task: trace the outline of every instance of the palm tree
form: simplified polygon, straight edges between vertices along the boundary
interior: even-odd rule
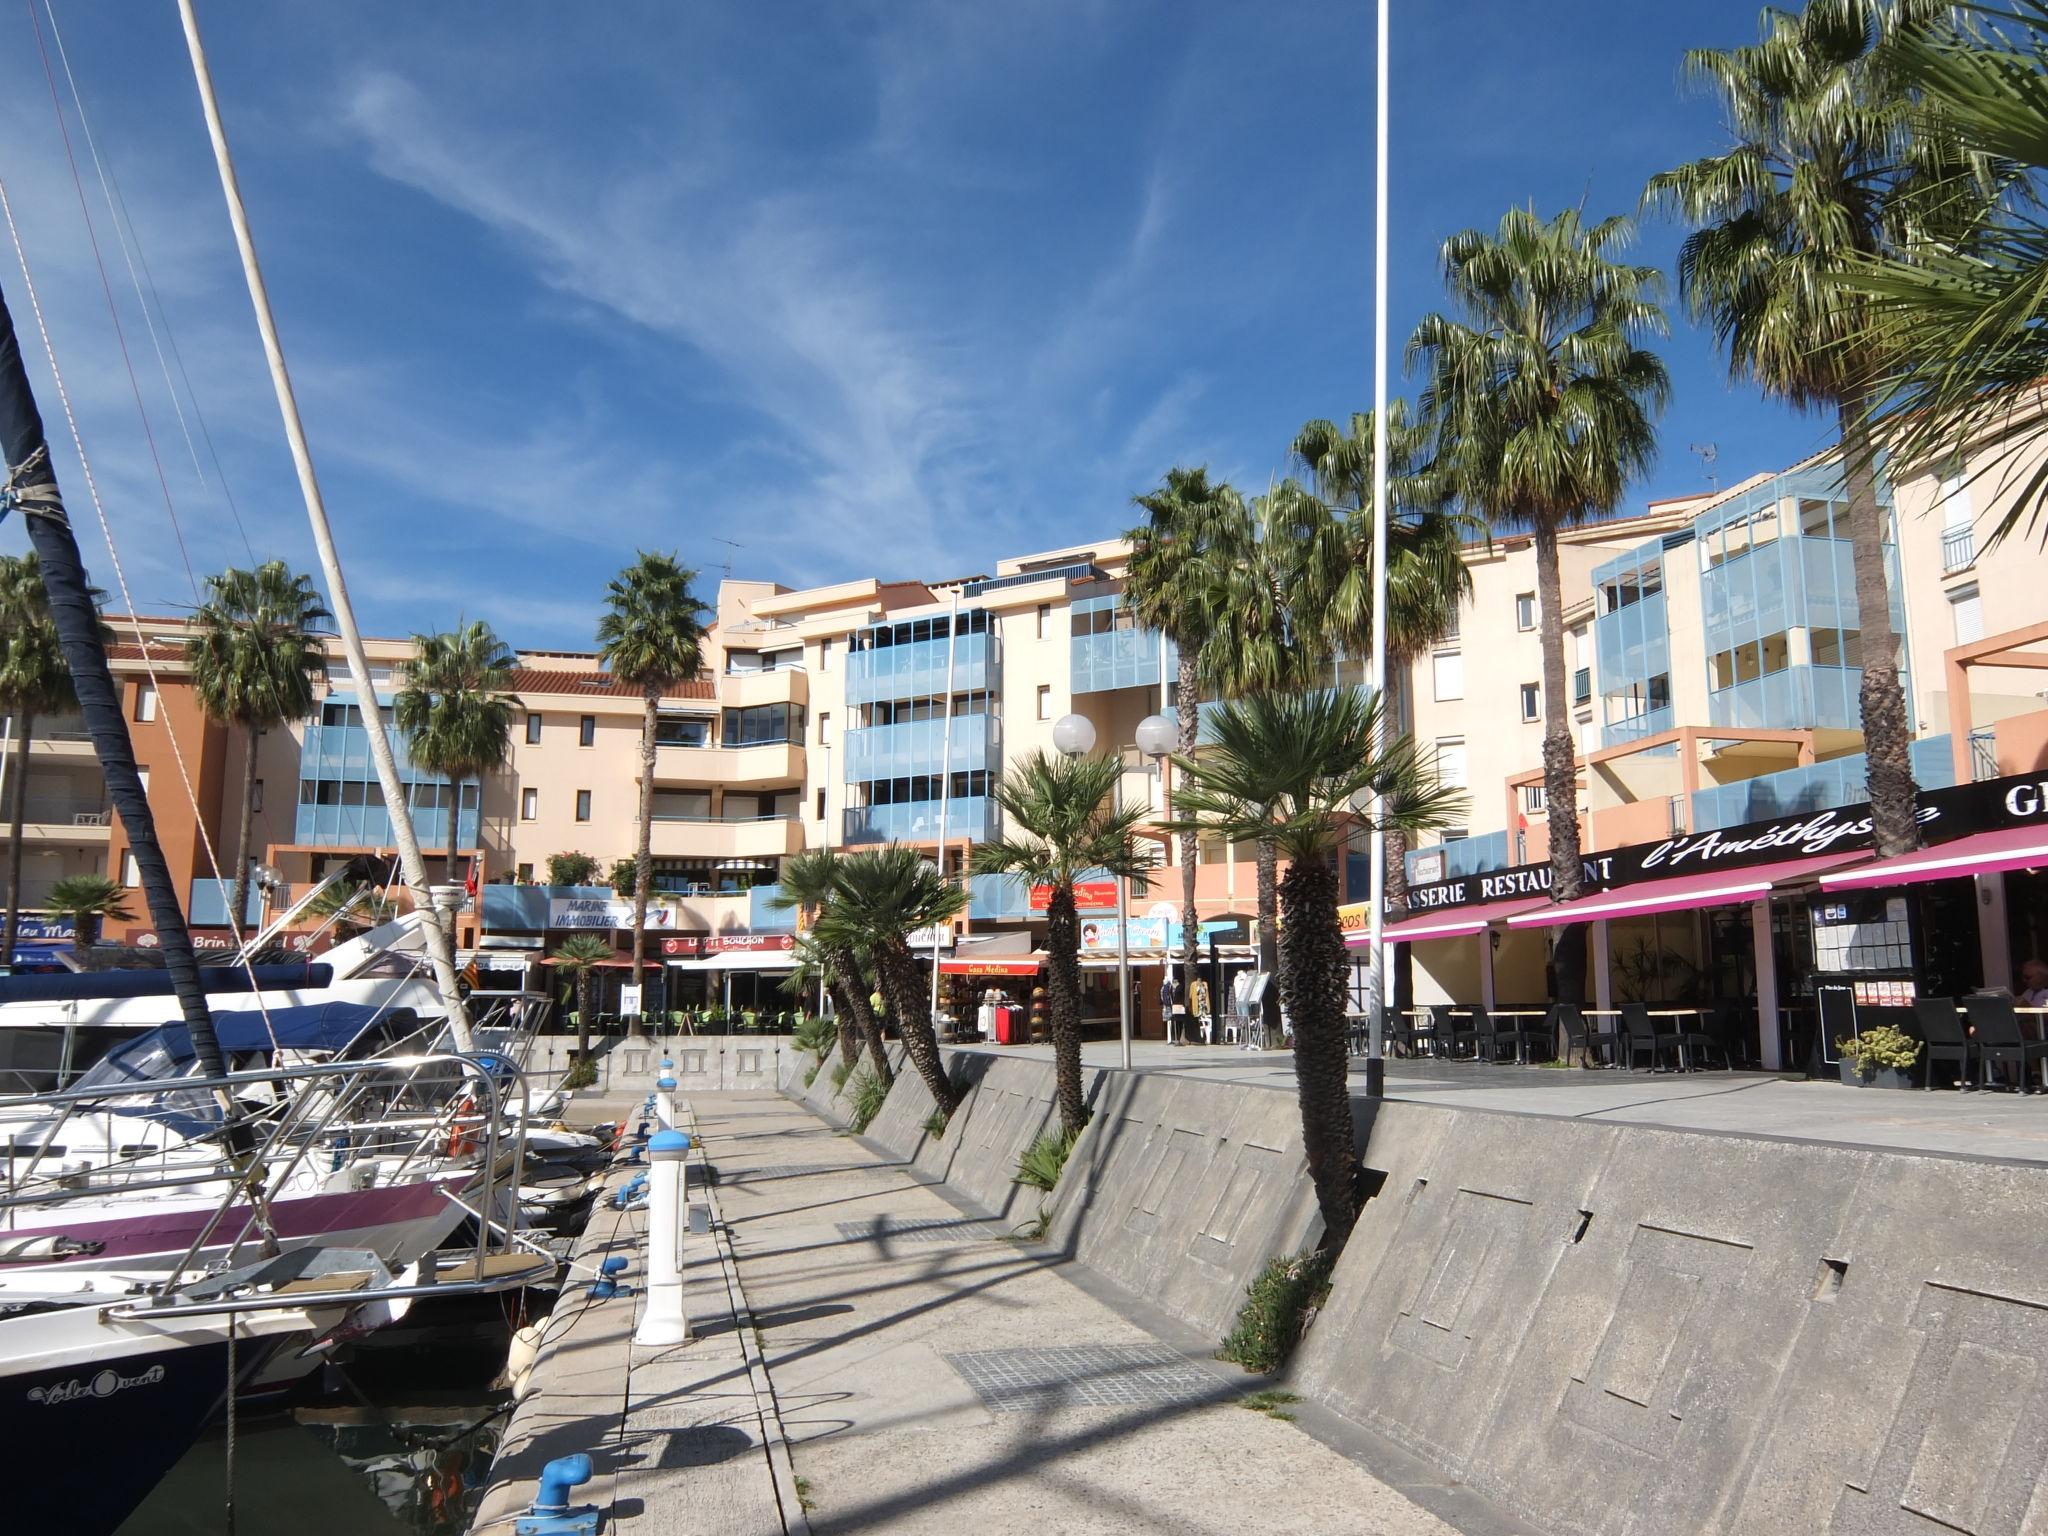
[[[591,1000],[591,974],[594,968],[613,958],[614,951],[609,941],[594,934],[575,934],[563,940],[551,957],[557,969],[569,971],[573,979],[577,1009],[578,1061],[589,1060],[589,1038],[592,1015]]]
[[[133,918],[126,892],[116,881],[95,873],[65,877],[54,884],[44,904],[48,911],[74,920],[73,948],[76,953],[88,950],[98,941],[104,919],[124,921]]]
[[[4,924],[0,924],[0,961],[10,966],[18,937],[30,744],[36,715],[59,711],[73,702],[70,675],[48,605],[37,555],[32,551],[19,556],[0,556],[0,710],[14,715],[13,761],[10,771],[12,793]]]
[[[1114,811],[1111,802],[1122,764],[1113,757],[1071,758],[1039,752],[1013,764],[992,792],[1012,833],[976,846],[971,857],[975,873],[1013,875],[1034,886],[1051,887],[1047,916],[1048,1017],[1055,1053],[1057,1097],[1063,1129],[1076,1134],[1087,1122],[1081,1065],[1079,931],[1074,885],[1087,873],[1097,869],[1120,878],[1141,877],[1153,862],[1132,843],[1135,830],[1152,814],[1145,804]],[[1192,915],[1184,919],[1189,933],[1193,931]]]
[[[1339,887],[1333,860],[1363,816],[1361,799],[1372,796],[1368,834],[1393,824],[1414,831],[1452,824],[1465,811],[1463,791],[1439,785],[1407,736],[1380,741],[1380,697],[1349,688],[1254,694],[1222,705],[1211,722],[1212,744],[1197,758],[1185,759],[1178,813],[1189,825],[1230,838],[1272,835],[1289,861],[1280,892],[1283,913],[1281,982],[1294,1032],[1294,1059],[1306,1157],[1324,1222],[1326,1247],[1340,1247],[1356,1218],[1346,1016],[1349,964],[1337,914]]]
[[[811,933],[798,933],[791,955],[792,968],[778,985],[778,990],[797,1000],[807,1010],[809,1001],[818,995],[821,988],[834,1000],[837,1044],[842,1063],[850,1070],[858,1060],[863,1041],[850,1012],[843,1007],[843,990],[833,978],[828,954]]]
[[[894,1082],[879,1021],[874,1016],[853,945],[845,942],[829,942],[830,926],[826,926],[826,937],[820,937],[819,918],[839,896],[842,859],[834,850],[820,848],[793,855],[784,861],[779,878],[779,893],[773,904],[782,909],[796,908],[805,915],[810,925],[807,937],[819,961],[843,1031],[851,1031],[866,1045],[875,1074],[885,1086]]]
[[[1407,718],[1405,691],[1409,662],[1458,632],[1459,609],[1473,589],[1464,545],[1484,535],[1483,524],[1456,508],[1434,459],[1434,435],[1427,424],[1411,420],[1404,399],[1390,401],[1387,425],[1389,490],[1394,512],[1387,529],[1387,726],[1400,730]],[[1309,588],[1298,603],[1325,626],[1333,649],[1351,657],[1370,657],[1374,597],[1373,548],[1374,419],[1369,411],[1351,415],[1348,433],[1327,420],[1311,420],[1296,436],[1291,449],[1296,462],[1309,475],[1316,500],[1332,514],[1314,539]],[[1405,829],[1385,829],[1385,904],[1393,915],[1406,909]],[[1396,951],[1396,1006],[1408,1002],[1407,948]]]
[[[1199,735],[1199,660],[1202,647],[1210,641],[1218,616],[1209,605],[1219,589],[1215,576],[1240,550],[1250,527],[1241,495],[1226,482],[1210,482],[1206,468],[1174,467],[1167,472],[1159,489],[1132,498],[1148,519],[1125,534],[1130,546],[1124,595],[1138,622],[1178,649],[1174,695],[1180,755],[1193,754]],[[1183,996],[1189,996],[1197,952],[1196,888],[1198,839],[1191,830],[1180,835]]]
[[[394,702],[394,721],[407,735],[407,753],[414,765],[448,780],[447,881],[459,883],[461,784],[474,777],[480,786],[484,775],[501,767],[508,757],[515,710],[521,701],[509,691],[517,660],[486,622],[473,620],[451,632],[413,636],[417,655]]]
[[[1910,251],[1944,216],[1928,194],[1957,162],[1939,122],[1918,111],[1898,57],[1901,42],[1924,34],[1949,8],[1945,0],[1809,0],[1803,12],[1764,11],[1758,43],[1727,50],[1692,50],[1684,59],[1686,76],[1720,98],[1732,147],[1652,177],[1643,200],[1694,226],[1679,255],[1680,292],[1693,316],[1712,325],[1728,352],[1731,375],[1799,408],[1833,411],[1839,435],[1862,652],[1861,710],[1874,841],[1878,856],[1895,856],[1918,846],[1917,795],[1909,754],[1911,740],[1885,566],[1887,519],[1878,497],[1875,447],[1867,419],[1881,340],[1863,294],[1835,279],[1854,263]]]
[[[659,700],[701,671],[704,608],[691,589],[698,572],[683,566],[671,555],[639,551],[636,561],[608,584],[605,611],[596,630],[604,661],[617,678],[642,690],[643,709],[632,949],[632,981],[640,983],[645,945],[645,916],[651,885],[651,833]]]
[[[265,730],[309,717],[327,673],[325,652],[313,626],[330,617],[309,577],[293,573],[283,561],[268,561],[251,570],[232,568],[207,578],[209,601],[197,610],[186,652],[198,701],[208,717],[220,724],[241,727],[245,743],[245,761],[229,908],[231,928],[240,929],[247,905],[255,788],[259,770],[258,739]]]
[[[927,993],[920,983],[908,936],[917,931],[953,920],[967,904],[967,892],[944,878],[936,867],[913,847],[894,843],[844,856],[840,862],[835,899],[825,905],[814,927],[820,943],[868,955],[889,1010],[897,1020],[907,1053],[940,1111],[950,1118],[958,1100],[939,1053]]]
[[[369,930],[390,921],[396,915],[394,903],[377,887],[368,881],[341,881],[320,893],[307,906],[307,915],[341,928],[360,932]]]
[[[1630,482],[1647,470],[1655,455],[1654,419],[1669,393],[1662,361],[1638,343],[1665,330],[1659,272],[1615,259],[1633,233],[1628,221],[1615,217],[1587,227],[1571,209],[1546,222],[1524,209],[1505,213],[1496,232],[1468,231],[1453,236],[1442,249],[1445,280],[1455,313],[1426,315],[1409,342],[1408,357],[1429,371],[1422,412],[1437,432],[1439,468],[1460,507],[1497,531],[1530,533],[1536,556],[1545,730],[1543,745],[1553,901],[1579,896],[1583,873],[1560,591],[1559,536],[1564,528],[1614,510]],[[1579,1002],[1584,994],[1584,925],[1570,924],[1557,940],[1559,998]]]

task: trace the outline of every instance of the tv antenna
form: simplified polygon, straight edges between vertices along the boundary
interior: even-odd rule
[[[723,563],[723,574],[726,579],[730,579],[732,574],[732,556],[731,552],[746,547],[738,542],[723,538],[714,538],[713,541],[727,546],[728,552]]]
[[[1692,443],[1689,450],[1699,457],[1707,476],[1710,491],[1718,489],[1718,478],[1714,466],[1718,457],[1718,445],[1713,443]]]

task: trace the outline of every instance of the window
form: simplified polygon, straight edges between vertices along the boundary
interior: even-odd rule
[[[1432,657],[1433,677],[1433,696],[1438,702],[1463,699],[1462,652],[1438,652]]]
[[[150,781],[150,769],[146,766],[138,766],[137,773],[142,790],[147,794]]]
[[[651,816],[658,820],[705,821],[711,819],[711,798],[709,790],[683,790],[675,791],[655,790],[651,800]]]
[[[328,727],[361,726],[363,722],[360,708],[355,705],[330,702],[322,706],[321,725]]]
[[[1983,638],[1983,620],[1979,587],[1972,583],[1949,593],[1954,629],[1955,644],[1960,645],[1968,644]]]
[[[592,814],[592,792],[588,790],[577,790],[575,819],[579,822],[590,822]]]
[[[830,637],[821,639],[819,646],[819,672],[824,673],[829,672],[833,642]]]
[[[1519,691],[1521,718],[1524,722],[1537,721],[1541,717],[1540,684],[1531,682],[1522,684]]]
[[[139,722],[151,722],[156,719],[158,699],[157,690],[153,683],[146,682],[138,682],[134,718]]]
[[[260,813],[264,807],[264,781],[260,778],[252,782],[251,791],[251,806],[253,811]],[[146,791],[147,783],[145,778],[144,786]]]
[[[521,820],[532,821],[538,818],[538,789],[529,787],[521,790]]]
[[[830,742],[830,732],[831,716],[829,711],[819,713],[817,718],[818,734],[818,742],[822,745]]]
[[[1439,638],[1444,642],[1455,642],[1460,638],[1461,628],[1461,610],[1462,598],[1453,602],[1449,612],[1447,625]]]
[[[1710,658],[1710,690],[1716,691],[1784,671],[1789,663],[1789,651],[1786,632],[1782,631],[1715,653]]]
[[[585,715],[580,718],[579,733],[579,744],[583,747],[591,747],[595,745],[596,717],[592,715]]]
[[[543,715],[530,712],[525,716],[525,739],[528,744],[539,744],[542,738]]]
[[[534,865],[529,862],[521,862],[516,867],[516,877],[519,883],[526,884],[532,882],[534,877]]]
[[[656,744],[665,746],[706,747],[711,744],[712,720],[707,716],[666,715],[657,717]]]
[[[1435,744],[1437,776],[1443,786],[1460,788],[1467,787],[1467,765],[1465,740],[1461,737],[1438,738]]]
[[[822,787],[816,790],[815,800],[815,819],[822,821],[826,816],[826,790]]]
[[[1860,630],[1815,629],[1810,632],[1812,663],[1818,666],[1860,667],[1862,663]]]
[[[1519,631],[1535,630],[1537,621],[1537,608],[1536,595],[1531,592],[1518,594],[1515,599],[1516,626]]]
[[[1591,669],[1582,665],[1575,670],[1573,678],[1573,705],[1583,705],[1589,703],[1591,698]]]
[[[139,864],[133,852],[128,850],[123,856],[121,884],[125,887],[137,887],[141,885]]]
[[[724,710],[721,731],[722,744],[727,748],[761,745],[803,745],[806,712],[800,704],[777,704]]]
[[[1037,717],[1040,721],[1052,719],[1051,685],[1039,685],[1036,692]]]
[[[1539,783],[1522,786],[1521,797],[1522,811],[1527,814],[1543,814],[1546,809],[1545,786]]]
[[[1052,608],[1050,604],[1039,604],[1036,610],[1036,639],[1043,640],[1048,639],[1051,622]]]

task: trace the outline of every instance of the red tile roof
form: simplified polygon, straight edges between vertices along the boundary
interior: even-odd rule
[[[607,672],[572,672],[521,668],[513,672],[511,690],[522,697],[557,695],[590,697],[639,698],[640,689],[619,681]],[[672,690],[663,697],[696,700],[710,700],[716,697],[714,680],[701,676]]]

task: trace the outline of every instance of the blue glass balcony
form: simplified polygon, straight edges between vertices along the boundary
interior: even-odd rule
[[[797,925],[797,912],[794,907],[778,908],[775,904],[781,896],[780,885],[756,885],[749,889],[749,925],[752,932],[794,932]]]
[[[1030,885],[1020,877],[1012,875],[970,875],[967,883],[969,895],[969,918],[976,920],[1022,920],[1030,917]]]
[[[898,841],[935,841],[939,837],[941,801],[935,800],[845,809],[843,843],[853,845]],[[988,839],[999,822],[999,809],[989,797],[961,797],[950,800],[946,812],[946,835],[949,841],[962,838],[978,841]]]
[[[350,805],[299,804],[296,815],[294,841],[305,846],[338,846],[389,847],[394,845],[389,812],[381,802],[374,804]],[[442,808],[412,810],[411,817],[416,837],[427,854],[447,847],[448,811]],[[471,848],[478,846],[477,811],[471,806],[461,812],[460,847]]]
[[[1713,725],[1760,729],[1796,729],[1809,728],[1860,730],[1861,668],[1795,666],[1708,693],[1709,721]]]
[[[956,715],[952,722],[950,764],[946,752],[946,722],[938,718],[848,731],[844,738],[846,783],[941,774],[1001,768],[1000,719],[994,713]]]
[[[187,920],[193,927],[227,927],[232,882],[227,880],[198,879],[193,881],[187,906]],[[260,923],[262,912],[261,892],[252,879],[248,888],[242,925],[246,933]]]
[[[1075,695],[1132,687],[1158,687],[1177,667],[1177,651],[1155,631],[1116,623],[1115,617],[1123,600],[1117,595],[1077,599],[1070,606],[1070,692]],[[1113,625],[1098,630],[1096,624]]]
[[[1405,860],[1409,881],[1422,882],[1421,861],[1442,855],[1442,873],[1432,878],[1452,879],[1503,869],[1510,866],[1508,835],[1504,830],[1407,851]]]
[[[1824,762],[1698,790],[1692,798],[1692,829],[1696,833],[1860,803],[1868,798],[1866,756],[1859,753]],[[1921,789],[1949,788],[1955,780],[1949,738],[1946,734],[1916,740],[1909,749],[1915,779]]]
[[[1610,747],[1640,740],[1675,728],[1675,714],[1671,706],[1662,706],[1627,718],[1606,723],[1601,727],[1602,747]]]
[[[860,649],[847,656],[845,691],[849,705],[944,695],[948,683],[947,640],[943,638]],[[1000,687],[1000,667],[996,637],[988,633],[964,633],[957,638],[951,681],[954,693],[997,691]]]

